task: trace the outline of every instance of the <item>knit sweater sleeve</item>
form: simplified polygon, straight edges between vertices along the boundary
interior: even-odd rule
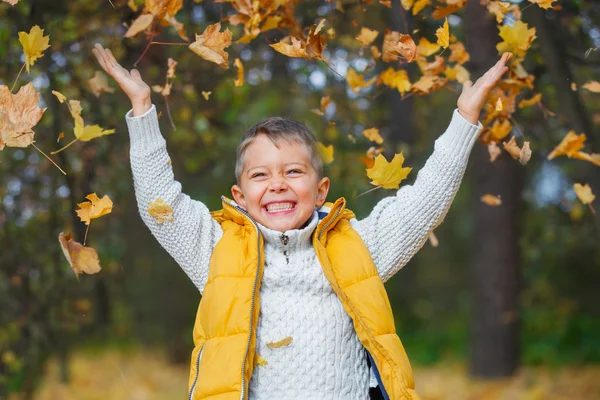
[[[143,221],[160,244],[180,266],[202,294],[208,277],[208,272],[211,255],[216,244],[222,236],[222,228],[211,216],[207,207],[199,201],[194,200],[182,192],[182,184],[175,180],[165,140],[160,131],[155,104],[151,109],[139,116],[132,116],[132,109],[125,115],[130,137],[130,160],[138,209]],[[148,204],[160,198],[173,209],[173,220],[160,223],[148,213]]]
[[[362,238],[369,250],[382,279],[385,283],[408,262],[425,243],[431,231],[443,221],[458,190],[465,171],[471,150],[482,128],[481,122],[476,126],[465,120],[455,108],[449,125],[446,130],[435,142],[433,152],[417,175],[414,184],[402,186],[395,195],[387,197],[378,202],[369,215],[361,220],[352,220],[351,224]]]

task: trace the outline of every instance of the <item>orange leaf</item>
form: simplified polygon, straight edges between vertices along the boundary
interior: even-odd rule
[[[112,212],[113,203],[106,194],[101,200],[95,193],[91,193],[85,197],[90,201],[88,202],[77,203],[80,209],[75,211],[80,218],[87,226],[91,223],[91,219],[95,219],[108,214]]]
[[[417,55],[417,47],[410,35],[388,30],[385,34],[382,51],[382,60],[385,62],[389,62],[396,61],[400,55],[409,62],[414,61]]]
[[[271,342],[267,343],[267,346],[270,348],[275,349],[283,347],[288,346],[292,343],[293,339],[292,337],[287,337],[277,342]]]
[[[582,85],[582,87],[591,92],[596,93],[600,93],[600,82],[596,81],[591,81]]]
[[[234,65],[237,69],[238,68],[236,80],[234,82],[236,87],[242,86],[244,83],[244,67],[240,59],[236,58],[234,61]]]
[[[169,204],[159,198],[148,204],[147,212],[155,219],[158,224],[162,224],[166,221],[173,222],[174,217],[173,215],[173,211]]]
[[[364,45],[368,45],[373,42],[378,35],[379,33],[378,31],[369,29],[362,26],[360,34],[356,38],[360,43]]]
[[[196,34],[196,41],[189,45],[190,50],[207,60],[216,63],[225,69],[229,68],[228,63],[228,53],[223,49],[231,45],[232,34],[227,27],[223,32],[219,31],[221,27],[220,22],[212,25],[209,25],[201,35]]]
[[[489,206],[500,206],[502,203],[500,196],[496,196],[489,194],[484,194],[480,199],[481,201]]]
[[[107,76],[103,73],[99,71],[95,71],[94,76],[87,81],[90,89],[96,97],[99,97],[101,93],[113,93],[115,89],[110,87],[109,88]]]
[[[358,93],[360,88],[365,88],[371,85],[376,81],[375,77],[367,81],[364,80],[364,76],[360,75],[352,68],[348,68],[346,75],[346,80],[351,89],[354,93]]]
[[[0,84],[0,151],[4,146],[15,147],[26,147],[33,143],[34,131],[31,129],[38,123],[46,109],[42,109],[38,106],[39,100],[39,95],[35,90],[33,83],[29,82],[26,86],[21,87],[17,94],[13,95],[8,87]]]
[[[380,136],[378,128],[369,128],[362,131],[363,136],[376,143],[379,144],[383,143],[383,138]]]
[[[71,233],[65,235],[62,231],[59,235],[59,242],[66,258],[74,272],[78,275],[82,273],[91,274],[95,274],[101,270],[97,252],[92,248],[86,247],[72,239]]]

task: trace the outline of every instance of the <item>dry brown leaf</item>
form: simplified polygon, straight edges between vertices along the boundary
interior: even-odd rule
[[[135,37],[139,33],[144,31],[151,26],[154,19],[154,15],[150,14],[143,14],[138,17],[132,22],[124,36],[124,37],[129,38]]]
[[[168,203],[163,200],[159,198],[148,204],[147,212],[155,219],[158,224],[162,224],[166,221],[173,222],[174,217],[173,214],[173,210]]]
[[[100,199],[95,193],[91,193],[85,197],[90,201],[86,202],[78,203],[80,209],[75,211],[81,220],[83,222],[87,225],[90,225],[91,219],[95,219],[108,214],[112,212],[113,203],[111,199],[106,195]]]
[[[219,65],[225,69],[229,68],[228,63],[228,53],[223,50],[231,45],[232,34],[227,27],[223,32],[220,32],[221,26],[220,22],[212,25],[209,25],[201,35],[196,34],[196,41],[189,45],[189,49],[203,58]]]
[[[39,121],[47,108],[42,109],[38,106],[39,100],[39,95],[36,91],[32,83],[30,82],[13,95],[8,87],[0,84],[0,151],[4,146],[15,147],[26,147],[33,143],[35,133],[32,129]]]
[[[99,71],[95,71],[94,76],[87,81],[90,89],[96,97],[99,97],[101,93],[113,93],[115,89],[109,86],[107,76],[103,73]]]
[[[61,232],[59,235],[59,242],[66,258],[74,272],[78,275],[82,273],[90,274],[94,274],[100,271],[101,269],[97,252],[92,248],[86,247],[72,239],[72,235]]]
[[[531,98],[529,99],[524,99],[519,102],[518,106],[519,108],[523,108],[531,106],[540,102],[542,98],[542,94],[538,93]]]
[[[482,202],[490,206],[500,206],[502,203],[500,196],[496,196],[489,194],[484,194],[480,199]]]
[[[575,183],[573,187],[576,194],[582,203],[586,204],[590,204],[594,201],[595,197],[595,196],[592,191],[590,186],[587,184],[583,185],[579,183]]]
[[[273,342],[267,343],[267,346],[270,348],[275,349],[283,347],[288,346],[292,343],[293,339],[291,336],[289,337],[287,337],[277,342]]]
[[[411,36],[407,34],[402,34],[398,32],[388,30],[385,32],[382,50],[382,61],[387,62],[392,62],[397,60],[400,55],[408,62],[413,62],[417,56],[417,48],[415,43]]]
[[[600,82],[596,81],[591,81],[582,85],[583,88],[591,92],[596,93],[600,93]]]

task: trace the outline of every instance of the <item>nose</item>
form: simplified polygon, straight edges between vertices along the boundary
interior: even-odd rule
[[[287,190],[287,182],[281,176],[277,175],[277,176],[273,177],[270,182],[269,189],[272,192],[276,193],[280,193],[286,190]]]

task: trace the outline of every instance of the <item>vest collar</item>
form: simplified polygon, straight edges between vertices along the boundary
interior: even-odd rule
[[[319,221],[318,218],[318,213],[316,209],[306,225],[299,229],[294,229],[283,232],[270,229],[258,223],[259,228],[266,244],[274,246],[278,250],[282,251],[289,250],[300,250],[308,248],[312,245],[311,242],[312,235]]]

